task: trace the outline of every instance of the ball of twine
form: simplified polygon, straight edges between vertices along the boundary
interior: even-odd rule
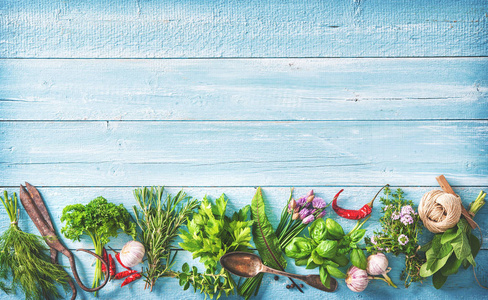
[[[459,221],[461,214],[461,208],[462,204],[461,199],[458,195],[448,193],[438,190],[432,190],[424,195],[421,200],[418,209],[419,215],[426,228],[433,233],[439,233],[444,232],[448,229],[454,227]]]

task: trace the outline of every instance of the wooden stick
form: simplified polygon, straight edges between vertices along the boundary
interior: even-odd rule
[[[448,182],[444,175],[439,175],[441,176],[436,177],[436,179],[443,191],[457,196],[457,195],[452,188]],[[461,212],[464,217],[465,217],[472,229],[475,229],[477,226],[476,222],[474,221],[469,213],[461,203]]]

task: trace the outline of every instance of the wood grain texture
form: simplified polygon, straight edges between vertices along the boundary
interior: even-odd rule
[[[175,58],[201,57],[208,58],[233,57],[365,57],[484,56],[488,55],[487,12],[486,1],[469,0],[455,1],[420,0],[412,1],[397,0],[393,1],[370,0],[328,1],[296,0],[284,2],[279,0],[227,1],[131,1],[127,0],[83,1],[37,1],[35,5],[29,0],[5,0],[0,7],[0,57],[11,58]]]
[[[488,119],[488,58],[469,58],[445,59],[328,59],[162,60],[0,60],[0,120],[359,120],[457,119]]]
[[[488,178],[487,144],[488,134],[488,121],[399,121],[377,122],[373,121],[323,122],[149,122],[3,122],[0,133],[0,146],[2,175],[0,185],[13,187],[27,179],[41,186],[123,186],[165,184],[172,186],[251,186],[264,185],[273,186],[368,185],[381,186],[387,182],[394,185],[432,185],[439,174],[445,174],[453,186],[485,186]]]

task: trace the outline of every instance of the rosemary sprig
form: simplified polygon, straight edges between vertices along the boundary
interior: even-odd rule
[[[143,269],[143,274],[146,283],[145,288],[152,290],[157,279],[161,277],[174,277],[175,273],[170,269],[174,262],[176,254],[172,255],[171,250],[171,243],[177,235],[178,228],[185,223],[187,218],[199,204],[198,200],[189,198],[181,190],[174,198],[169,195],[163,201],[163,187],[145,187],[134,190],[134,196],[139,206],[133,206],[133,208],[140,231],[139,239],[146,249],[147,267]]]
[[[14,293],[17,288],[21,289],[25,295],[25,299],[55,299],[61,297],[56,285],[60,283],[66,292],[68,288],[68,276],[61,266],[57,265],[51,263],[43,238],[36,235],[23,232],[18,226],[17,196],[14,192],[11,198],[5,190],[4,197],[0,199],[10,219],[10,226],[0,237],[0,288],[7,294]],[[5,281],[8,279],[12,280],[9,286]]]

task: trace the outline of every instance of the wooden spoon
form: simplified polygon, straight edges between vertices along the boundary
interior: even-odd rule
[[[337,281],[332,277],[330,283],[331,288],[326,288],[322,283],[319,275],[299,275],[273,269],[263,264],[263,263],[259,256],[251,253],[243,252],[233,252],[224,255],[220,258],[220,262],[223,268],[235,275],[248,278],[253,277],[261,273],[269,273],[289,277],[300,280],[313,287],[326,292],[334,292],[337,288]]]

